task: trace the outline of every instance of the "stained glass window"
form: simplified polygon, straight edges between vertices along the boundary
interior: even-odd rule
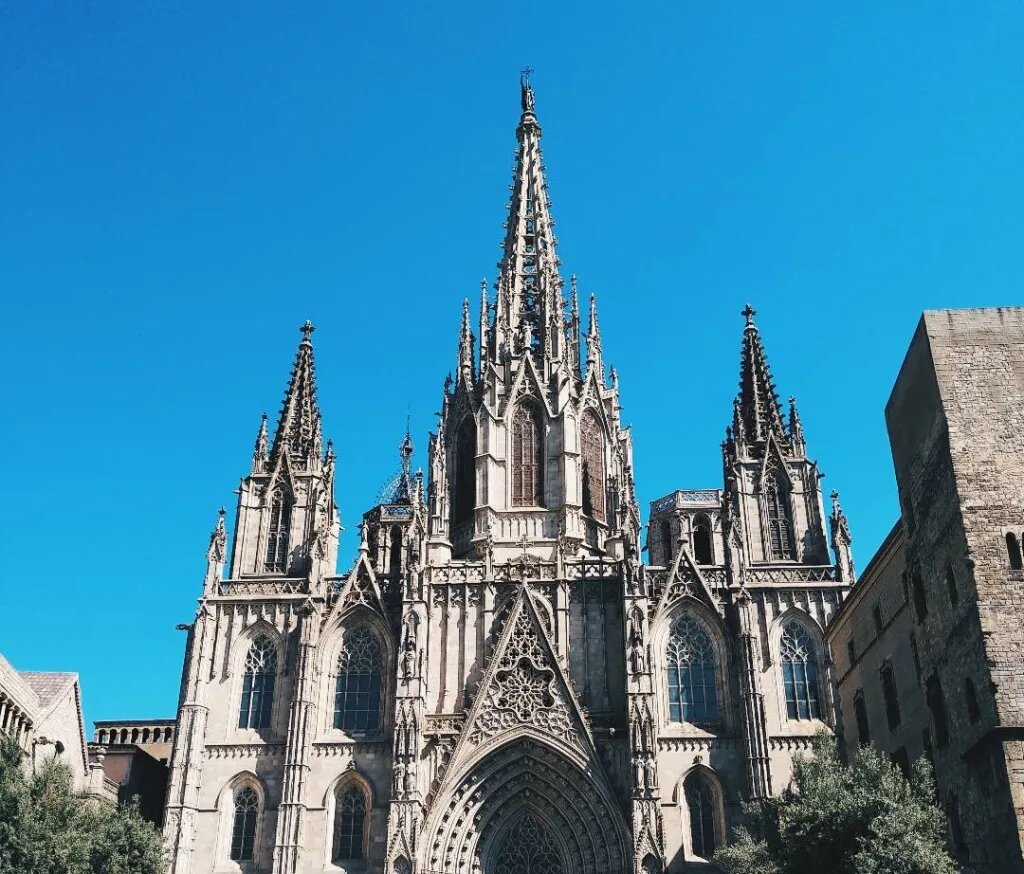
[[[234,801],[234,809],[230,859],[237,861],[252,861],[254,857],[256,829],[259,810],[259,796],[255,789],[250,786],[245,786],[236,793]]]
[[[546,827],[531,813],[526,813],[512,827],[505,836],[497,852],[493,869],[494,874],[564,874],[565,867],[554,841]]]
[[[715,799],[713,790],[704,776],[699,773],[691,773],[684,782],[684,792],[689,814],[692,852],[697,856],[706,859],[713,855],[717,847],[717,840],[715,824]]]
[[[820,719],[819,693],[816,648],[808,632],[798,622],[790,622],[784,626],[780,644],[780,654],[787,711],[788,719]]]
[[[366,626],[358,626],[347,631],[344,636],[342,648],[338,658],[334,710],[334,727],[346,730],[370,730],[379,729],[381,725],[381,690],[382,662],[380,646],[376,637]]]
[[[783,481],[774,472],[768,474],[765,479],[763,492],[769,533],[769,538],[772,558],[776,560],[785,560],[794,558],[791,508],[788,491]]]
[[[580,424],[582,468],[582,508],[584,513],[599,521],[606,520],[604,435],[603,429],[594,411],[587,410],[583,416]]]
[[[246,656],[243,674],[243,681],[238,723],[240,728],[260,729],[269,727],[271,722],[275,679],[277,668],[277,653],[273,642],[263,634],[253,639]]]
[[[709,636],[697,620],[689,615],[684,615],[677,620],[672,629],[667,647],[668,684],[670,720],[674,722],[686,722],[699,725],[713,724],[719,720],[717,693],[715,656]]]
[[[288,554],[289,534],[291,519],[291,507],[284,493],[279,490],[274,495],[271,501],[265,561],[265,572],[284,572],[288,565]]]
[[[366,812],[366,797],[358,786],[350,786],[339,790],[336,796],[336,802],[332,859],[337,862],[364,859],[364,835]]]
[[[542,506],[543,502],[542,480],[543,456],[541,414],[533,403],[522,403],[516,409],[512,422],[512,506]]]

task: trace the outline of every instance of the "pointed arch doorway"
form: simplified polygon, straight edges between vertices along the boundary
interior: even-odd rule
[[[428,871],[478,872],[482,874],[624,874],[632,869],[627,824],[605,783],[581,763],[572,760],[536,733],[514,730],[518,736],[498,745],[465,770],[433,801],[426,825],[428,855],[423,866]]]

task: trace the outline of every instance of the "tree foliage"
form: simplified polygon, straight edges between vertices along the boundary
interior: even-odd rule
[[[136,804],[117,806],[75,795],[71,770],[64,763],[50,759],[40,762],[33,775],[28,772],[23,761],[23,752],[9,736],[0,739],[0,872],[7,874],[162,874],[166,865],[160,834],[154,826],[142,818]]]
[[[876,874],[955,874],[957,869],[946,848],[944,815],[936,805],[930,765],[922,758],[914,766],[909,778],[872,748],[862,748],[850,764],[841,763],[835,739],[822,732],[815,741],[815,757],[796,759],[792,784],[780,797],[754,802],[744,808],[751,826],[739,829],[733,843],[715,853],[714,861],[724,874]]]

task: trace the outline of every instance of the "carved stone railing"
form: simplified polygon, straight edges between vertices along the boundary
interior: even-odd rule
[[[747,585],[793,585],[827,583],[838,582],[836,568],[830,565],[821,566],[794,565],[790,566],[760,567],[748,567],[745,572],[745,576]]]
[[[721,505],[722,492],[718,489],[692,489],[690,490],[677,490],[670,494],[652,502],[650,506],[650,515],[656,515],[669,509],[712,505],[717,506]]]
[[[532,559],[525,561],[510,560],[494,564],[491,575],[487,578],[486,565],[482,562],[454,562],[440,566],[427,566],[424,570],[424,581],[432,584],[445,583],[453,584],[482,582],[488,580],[499,583],[541,580],[553,581],[559,579],[557,562]],[[598,559],[573,559],[564,561],[564,576],[570,580],[597,580],[618,578],[621,574],[620,562]]]
[[[424,733],[427,735],[456,737],[461,733],[465,719],[465,714],[437,714],[426,716]]]
[[[275,578],[271,579],[256,579],[226,580],[218,583],[218,594],[224,596],[240,597],[263,596],[276,596],[288,594],[302,594],[308,590],[307,581],[302,578]]]

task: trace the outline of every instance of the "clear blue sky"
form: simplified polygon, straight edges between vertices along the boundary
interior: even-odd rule
[[[476,296],[480,277],[494,278],[518,118],[518,69],[532,64],[564,269],[599,297],[607,359],[619,369],[626,421],[633,423],[641,504],[676,488],[721,485],[720,443],[735,393],[744,301],[754,302],[781,395],[798,395],[812,455],[843,495],[863,568],[898,512],[882,409],[921,309],[1022,303],[1024,8],[1020,3],[787,4],[445,4],[0,2],[0,287],[3,293],[4,501],[0,502],[0,592],[7,607],[0,649],[18,668],[80,671],[88,719],[169,716],[174,713],[184,639],[173,627],[193,617],[209,530],[246,470],[261,411],[276,415],[303,319],[313,319],[325,432],[337,443],[344,565],[353,554],[357,520],[393,470],[408,409],[421,463],[446,372],[454,366],[461,299]]]

